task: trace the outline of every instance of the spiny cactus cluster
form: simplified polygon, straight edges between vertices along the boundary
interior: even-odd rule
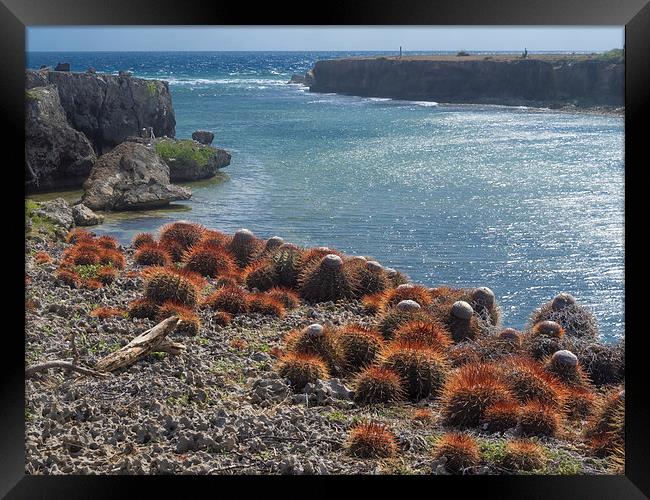
[[[281,319],[302,303],[310,305],[310,318],[319,317],[332,306],[323,302],[346,301],[363,311],[355,323],[303,323],[283,334],[283,344],[272,348],[278,374],[287,380],[294,392],[304,391],[307,384],[337,376],[352,388],[350,405],[360,406],[417,404],[423,423],[434,421],[446,431],[431,451],[453,473],[469,473],[482,459],[474,434],[485,432],[515,436],[506,443],[500,466],[510,471],[528,471],[543,468],[548,456],[534,439],[561,436],[582,424],[585,428],[581,438],[595,454],[618,458],[623,444],[623,386],[602,397],[603,387],[624,382],[624,348],[597,343],[597,329],[591,313],[568,294],[561,293],[533,313],[527,327],[520,331],[502,326],[502,315],[494,293],[487,287],[466,288],[430,287],[412,283],[406,276],[367,257],[349,256],[328,247],[302,248],[276,237],[261,239],[243,228],[231,236],[190,222],[175,222],[162,227],[158,235],[142,233],[133,238],[133,259],[143,280],[142,296],[128,305],[128,317],[158,321],[174,314],[181,318],[178,330],[187,335],[196,335],[204,324],[224,329],[238,316],[249,314]],[[56,275],[58,280],[73,287],[97,288],[113,282],[125,266],[125,255],[113,237],[96,237],[84,230],[71,231]],[[347,448],[354,456],[384,458],[397,454],[400,448],[393,433],[383,425],[373,421],[352,427]],[[102,307],[91,314],[98,318],[123,315],[124,311]],[[37,255],[34,262],[48,264],[51,256]]]

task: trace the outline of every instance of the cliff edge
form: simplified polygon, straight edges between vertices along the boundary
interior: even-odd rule
[[[560,107],[570,105],[581,107],[624,107],[624,62],[585,57],[539,57],[526,59],[515,57],[480,57],[426,56],[401,59],[397,57],[353,58],[317,61],[312,69],[313,79],[309,89],[314,92],[331,92],[368,97],[384,97],[397,99],[433,101],[447,103],[471,103]]]

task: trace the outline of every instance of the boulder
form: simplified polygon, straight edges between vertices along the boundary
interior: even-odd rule
[[[218,170],[230,164],[231,156],[228,152],[222,149],[204,145],[192,140],[180,140],[168,138],[160,138],[152,141],[156,151],[169,166],[171,182],[198,180],[213,177]]]
[[[35,211],[35,215],[39,217],[44,218],[51,222],[55,226],[57,226],[65,230],[71,229],[74,225],[74,221],[72,209],[68,203],[62,198],[57,198],[53,200],[40,203],[38,207]]]
[[[72,207],[72,212],[74,220],[76,226],[90,226],[99,224],[103,222],[104,216],[95,213],[89,208],[82,204],[77,204]]]
[[[61,105],[56,87],[51,85],[44,87],[35,87],[26,91],[25,102],[25,162],[26,188],[30,191],[79,187],[87,177],[96,159],[96,155],[90,142],[85,135],[70,126]]]
[[[287,83],[290,84],[305,84],[305,75],[303,74],[293,74],[290,79]]]
[[[69,72],[70,70],[70,63],[58,63],[55,68],[55,71]]]
[[[198,130],[192,133],[192,139],[204,145],[211,145],[214,139],[214,135],[212,132],[203,130]]]
[[[47,85],[55,85],[58,91],[61,104],[71,126],[86,135],[91,142],[98,155],[107,152],[130,136],[139,136],[142,128],[152,127],[156,137],[175,137],[175,115],[167,81],[147,80],[134,77],[85,72],[38,71],[26,70],[26,88]]]
[[[117,146],[110,152],[99,157],[92,170],[89,178],[84,184],[82,203],[93,210],[128,210],[153,208],[167,205],[172,201],[189,199],[192,193],[189,189],[171,184],[169,167],[155,151],[152,147],[133,141],[127,141]]]

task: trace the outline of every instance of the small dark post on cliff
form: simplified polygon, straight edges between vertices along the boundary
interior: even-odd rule
[[[527,48],[525,48],[523,53],[522,54],[522,58],[525,58],[523,59],[527,58],[527,53],[528,55]]]
[[[402,46],[400,46],[399,60],[400,59],[402,58]]]

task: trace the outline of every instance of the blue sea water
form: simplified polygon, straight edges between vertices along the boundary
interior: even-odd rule
[[[453,105],[311,93],[304,87],[285,83],[293,73],[307,71],[316,60],[365,53],[292,52],[99,53],[29,53],[26,66],[33,68],[68,60],[76,72],[92,66],[101,72],[131,71],[138,77],[169,80],[177,122],[177,137],[189,137],[196,128],[215,131],[215,144],[232,152],[232,164],[213,181],[192,184],[193,198],[181,204],[185,210],[169,210],[110,218],[98,230],[128,242],[134,233],[153,229],[171,220],[189,219],[230,232],[245,226],[264,238],[275,234],[300,245],[330,246],[351,254],[369,255],[427,285],[488,286],[496,292],[508,326],[523,327],[532,310],[561,291],[569,291],[595,312],[604,338],[611,341],[624,335],[624,125],[622,117],[564,113],[520,107]]]

